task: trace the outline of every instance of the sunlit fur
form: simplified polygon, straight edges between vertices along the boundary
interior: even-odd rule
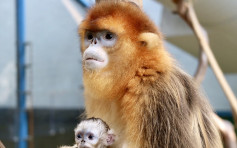
[[[218,131],[215,126],[211,115],[212,111],[190,77],[177,67],[173,60],[164,48],[162,40],[162,36],[152,21],[145,15],[143,11],[133,4],[125,2],[113,2],[108,1],[104,2],[100,2],[90,9],[85,19],[80,25],[79,32],[81,39],[81,48],[82,54],[86,50],[84,44],[84,36],[86,30],[95,31],[108,30],[116,34],[118,38],[116,45],[110,48],[105,48],[109,58],[108,65],[100,70],[93,71],[87,70],[83,66],[83,78],[85,90],[85,97],[86,113],[88,117],[98,117],[104,120],[109,126],[115,130],[115,133],[118,137],[115,147],[142,148],[200,148],[204,147],[211,148],[217,148],[222,147]]]

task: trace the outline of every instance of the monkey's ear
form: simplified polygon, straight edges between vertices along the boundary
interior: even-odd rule
[[[144,32],[146,33],[141,33],[138,38],[139,42],[141,45],[142,46],[146,47],[147,49],[151,50],[159,46],[161,38],[160,40],[160,38],[157,34],[148,32]]]
[[[116,140],[116,137],[113,131],[114,130],[109,130],[107,134],[106,141],[105,140],[105,145],[108,146],[112,145]]]
[[[108,134],[106,141],[106,146],[108,146],[112,145],[115,141],[116,136],[113,134]]]

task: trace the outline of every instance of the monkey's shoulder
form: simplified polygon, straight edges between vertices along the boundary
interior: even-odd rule
[[[200,104],[197,102],[202,102],[203,98],[202,92],[199,89],[194,81],[191,76],[190,76],[180,69],[178,68],[174,68],[173,70],[168,73],[160,73],[155,70],[151,69],[144,69],[137,72],[135,77],[129,82],[128,87],[129,93],[133,93],[133,95],[136,95],[140,97],[145,97],[149,98],[149,101],[154,102],[168,100],[166,101],[170,101],[165,103],[168,103],[173,102],[174,106],[177,103],[181,105],[184,104],[185,107],[186,103],[189,107],[192,107],[195,103],[195,105]]]

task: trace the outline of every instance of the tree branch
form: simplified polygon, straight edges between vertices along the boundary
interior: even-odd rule
[[[188,2],[181,0],[172,0],[176,3],[177,7],[177,11],[180,16],[190,25],[194,32],[200,43],[201,47],[207,56],[210,64],[225,94],[226,95],[231,107],[233,115],[235,121],[235,125],[237,125],[237,101],[235,96],[233,92],[227,82],[222,71],[221,70],[216,60],[208,43],[207,37],[205,37],[205,33],[204,33],[202,28],[198,20],[192,5],[190,2]]]

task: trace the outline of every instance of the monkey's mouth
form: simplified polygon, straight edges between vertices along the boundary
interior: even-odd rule
[[[83,59],[84,59],[85,62],[104,62],[104,59],[101,57],[94,54],[89,54],[91,53],[84,55]]]
[[[95,58],[93,57],[89,57],[84,60],[86,61],[91,61],[104,62],[104,60]]]
[[[108,61],[106,56],[100,54],[90,53],[91,52],[84,54],[83,57],[83,64],[86,69],[94,70],[103,68],[104,67],[107,65]]]

